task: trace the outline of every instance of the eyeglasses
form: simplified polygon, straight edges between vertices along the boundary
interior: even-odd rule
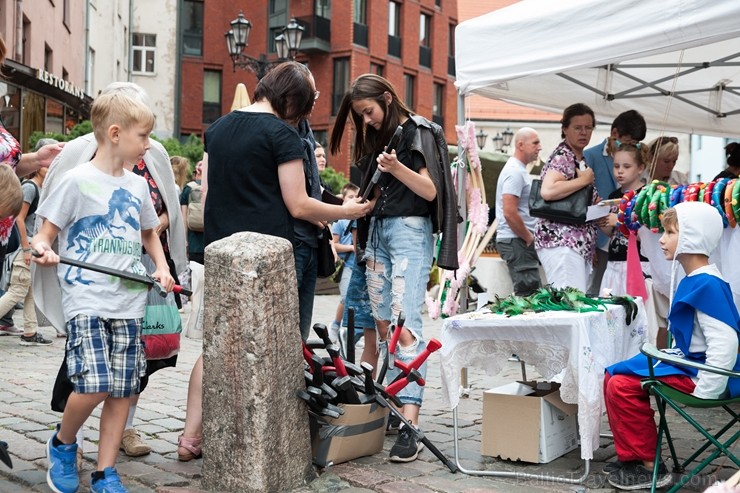
[[[574,127],[569,127],[571,128],[577,133],[590,133],[594,130],[594,126],[572,126]]]
[[[314,100],[317,100],[318,99],[320,95],[320,91],[316,90],[318,91],[315,91],[314,96]]]

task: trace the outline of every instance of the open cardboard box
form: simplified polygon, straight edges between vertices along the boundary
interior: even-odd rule
[[[309,411],[313,461],[317,466],[324,467],[333,464],[337,464],[365,456],[376,454],[382,450],[387,422],[388,410],[375,403],[358,405],[338,404],[346,412],[338,418],[328,418],[324,416],[319,416]]]
[[[513,382],[484,392],[481,449],[481,455],[500,457],[504,459],[519,460],[535,463],[547,463],[578,447],[577,405],[563,403],[559,392],[560,384],[553,382]]]

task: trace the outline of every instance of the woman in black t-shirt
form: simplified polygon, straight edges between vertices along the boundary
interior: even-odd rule
[[[430,176],[422,149],[417,143],[420,132],[432,132],[428,121],[412,114],[386,79],[373,74],[365,74],[356,79],[342,100],[331,136],[331,153],[338,153],[347,119],[352,118],[356,130],[354,140],[354,161],[366,161],[363,184],[378,170],[382,172],[378,181],[370,195],[373,206],[365,252],[367,287],[380,338],[387,338],[390,321],[396,322],[402,311],[405,317],[404,329],[401,334],[396,359],[408,363],[426,347],[422,334],[421,309],[432,261],[433,237],[429,203],[437,199],[437,190]],[[407,462],[415,460],[422,446],[413,433],[402,428],[390,454],[392,461]],[[423,388],[412,382],[397,394],[403,405],[402,412],[409,421],[416,425],[423,395]],[[366,330],[363,361],[377,362],[375,331]],[[395,149],[384,149],[399,124],[403,127],[402,139]],[[388,373],[389,381],[396,377],[397,371]],[[425,366],[419,369],[425,375]]]

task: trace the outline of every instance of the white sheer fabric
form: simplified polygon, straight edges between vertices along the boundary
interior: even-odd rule
[[[552,379],[557,375],[562,378],[561,395],[564,402],[578,405],[578,419],[581,438],[581,458],[592,459],[594,450],[598,449],[601,417],[604,411],[602,387],[605,367],[635,355],[647,337],[647,324],[642,301],[638,299],[639,313],[629,326],[626,325],[624,307],[610,305],[608,311],[587,313],[557,312],[532,313],[513,317],[476,312],[446,319],[442,327],[440,356],[443,401],[452,409],[457,406],[461,390],[460,375],[461,368],[474,367],[483,369],[490,374],[496,374],[511,355],[516,354],[528,364],[532,364],[543,378]]]

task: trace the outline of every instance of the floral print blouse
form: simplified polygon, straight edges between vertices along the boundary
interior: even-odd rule
[[[535,249],[562,247],[564,246],[573,250],[584,258],[587,262],[591,262],[594,256],[597,233],[597,227],[593,221],[582,225],[575,225],[555,222],[539,218],[535,230]],[[574,178],[578,165],[575,154],[565,141],[562,141],[552,153],[543,167],[540,176],[542,180],[549,170],[557,171],[569,180]],[[592,204],[597,202],[598,196],[594,187],[593,200]]]
[[[142,158],[137,164],[133,166],[132,171],[135,174],[141,176],[146,180],[149,187],[150,195],[153,205],[158,216],[161,216],[166,210],[163,198],[154,179],[151,175],[144,160]],[[160,235],[160,240],[165,254],[169,254],[166,229]]]
[[[21,148],[19,142],[6,129],[0,119],[0,163],[8,165],[15,170],[21,158]],[[0,220],[0,261],[4,256],[15,219],[12,215]]]

